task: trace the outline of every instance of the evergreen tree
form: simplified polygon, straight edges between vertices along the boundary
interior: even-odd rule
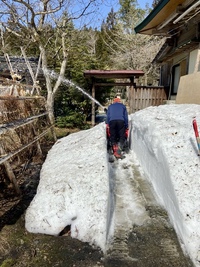
[[[68,60],[66,68],[66,73],[65,77],[70,80],[71,80],[85,91],[91,95],[92,81],[84,78],[83,74],[84,70],[96,69],[100,69],[104,68],[101,61],[97,59],[96,46],[99,34],[98,31],[90,28],[85,27],[81,30],[73,30],[70,35],[68,34],[69,39],[70,37],[70,48],[68,54]],[[85,94],[81,92],[74,86],[66,86],[56,95],[55,106],[57,121],[60,125],[66,124],[66,120],[69,125],[69,113],[71,120],[71,126],[75,123],[79,122],[79,126],[82,127],[80,118],[82,118],[82,123],[90,119],[91,113],[91,101]],[[102,87],[97,89],[95,97],[103,106],[106,101],[108,94],[109,88]],[[75,116],[79,113],[79,117]]]

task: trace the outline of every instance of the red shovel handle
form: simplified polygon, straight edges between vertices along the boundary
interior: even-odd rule
[[[193,126],[196,138],[197,137],[199,137],[199,134],[196,120],[195,118],[193,121]]]

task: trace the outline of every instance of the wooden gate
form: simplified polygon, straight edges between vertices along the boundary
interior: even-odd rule
[[[133,113],[137,111],[141,110],[150,106],[158,106],[163,104],[164,100],[167,100],[168,94],[167,90],[162,86],[138,86],[131,88],[129,92],[129,99],[130,113]]]

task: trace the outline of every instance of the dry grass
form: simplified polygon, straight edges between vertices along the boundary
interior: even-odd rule
[[[8,239],[7,233],[5,237],[4,234],[5,233],[1,233],[0,238],[0,255],[3,255],[8,254],[11,248],[9,242],[7,241]]]
[[[78,132],[81,130],[77,128],[72,129],[66,128],[61,128],[55,127],[55,132],[58,139],[59,139],[63,137],[67,136],[72,133]]]

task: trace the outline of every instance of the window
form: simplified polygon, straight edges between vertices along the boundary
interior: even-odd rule
[[[176,95],[178,90],[178,88],[180,77],[180,65],[175,65],[174,67],[173,65],[172,74],[172,84],[171,93],[172,95]]]

